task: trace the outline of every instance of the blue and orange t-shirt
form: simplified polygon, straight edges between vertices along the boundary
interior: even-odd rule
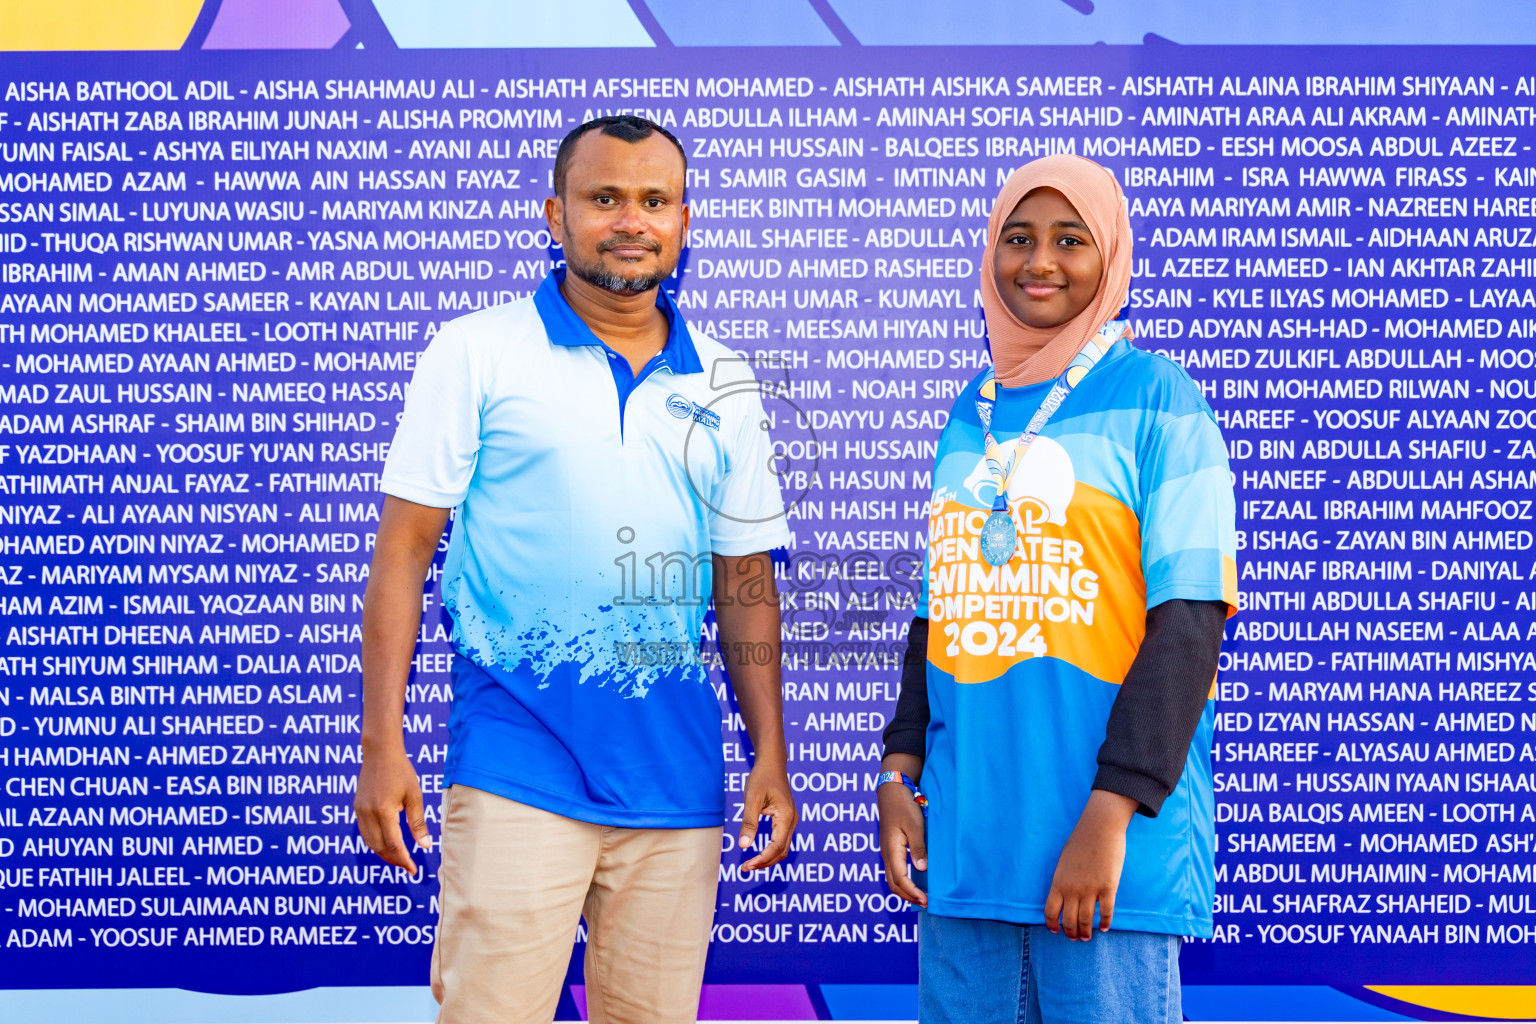
[[[1089,797],[1112,704],[1142,642],[1147,609],[1167,600],[1222,601],[1236,608],[1235,507],[1225,446],[1209,407],[1181,366],[1119,340],[1061,406],[1023,456],[1007,487],[1019,541],[1009,565],[991,566],[980,553],[979,536],[995,496],[976,405],[980,375],[957,400],[936,456],[926,571],[918,614],[927,617],[930,720],[922,784],[929,797],[929,910],[940,915],[1039,924],[1057,860]],[[1210,760],[1213,702],[1208,702],[1179,783],[1155,818],[1137,816],[1130,825],[1114,924],[1117,929],[1210,936],[1213,895],[1213,802]],[[1053,384],[998,389],[992,429],[1002,449],[1011,449]]]

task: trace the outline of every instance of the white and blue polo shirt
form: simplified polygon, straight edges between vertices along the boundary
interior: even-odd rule
[[[789,542],[761,397],[748,364],[734,352],[688,328],[670,296],[659,288],[657,302],[671,322],[665,346],[637,375],[575,315],[559,290],[564,271],[557,271],[528,299],[479,311],[445,324],[420,357],[382,477],[383,491],[414,503],[457,508],[441,584],[457,650],[446,779],[580,820],[614,826],[680,828],[720,825],[724,814],[720,708],[696,654],[711,593],[711,553],[736,556],[771,550]]]

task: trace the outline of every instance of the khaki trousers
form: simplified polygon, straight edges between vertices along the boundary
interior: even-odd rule
[[[696,1018],[718,882],[722,828],[630,829],[581,822],[457,784],[444,793],[443,806],[440,914],[432,963],[432,990],[441,1007],[437,1024],[548,1024],[553,1019],[580,918],[585,915],[588,932],[585,966],[588,1017],[595,1024],[693,1024]]]

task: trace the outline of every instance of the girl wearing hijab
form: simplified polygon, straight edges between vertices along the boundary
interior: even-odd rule
[[[925,575],[877,791],[883,856],[890,889],[920,907],[920,1011],[922,1024],[1115,1024],[1181,1021],[1178,957],[1182,936],[1211,937],[1213,896],[1212,689],[1225,619],[1236,610],[1235,511],[1225,446],[1207,403],[1179,364],[1136,348],[1121,312],[1129,292],[1132,238],[1124,197],[1111,172],[1084,158],[1060,154],[1024,165],[1003,186],[990,219],[979,279],[993,363],[960,395],[941,438],[934,469]]]

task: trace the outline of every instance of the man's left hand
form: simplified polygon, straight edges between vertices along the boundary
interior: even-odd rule
[[[1095,905],[1099,908],[1100,930],[1109,931],[1125,856],[1127,828],[1138,806],[1135,800],[1103,790],[1093,790],[1084,811],[1061,853],[1044,909],[1045,924],[1053,933],[1064,931],[1069,939],[1088,941],[1092,936]]]
[[[749,849],[755,841],[761,817],[766,816],[773,820],[769,843],[759,854],[742,865],[740,869],[744,873],[767,867],[780,861],[787,855],[798,819],[798,812],[785,767],[781,765],[760,763],[754,766],[747,779],[738,848],[742,850]]]

